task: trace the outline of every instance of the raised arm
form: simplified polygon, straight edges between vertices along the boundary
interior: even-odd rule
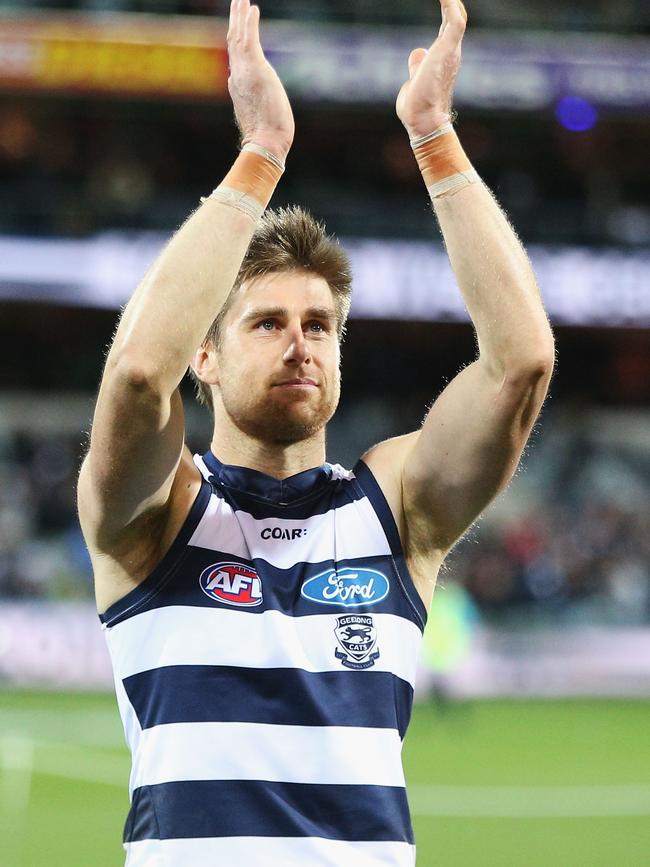
[[[368,460],[383,465],[393,461],[395,484],[399,485],[407,534],[418,555],[438,552],[441,558],[512,476],[546,394],[554,363],[553,338],[528,258],[512,227],[470,164],[450,124],[453,83],[459,68],[461,44],[467,16],[460,0],[441,0],[443,19],[438,37],[429,50],[417,49],[409,56],[409,79],[398,94],[397,112],[406,128],[432,200],[455,277],[476,330],[479,350],[477,359],[458,374],[432,405],[421,430],[381,445]]]
[[[259,40],[259,9],[247,0],[232,0],[228,38],[230,66],[229,88],[242,138],[243,150],[221,186],[199,206],[166,246],[135,291],[125,309],[108,354],[94,414],[89,450],[81,471],[78,494],[80,518],[89,547],[107,552],[144,517],[149,533],[155,520],[169,508],[170,492],[183,461],[184,423],[182,403],[178,387],[191,361],[231,289],[252,236],[259,215],[268,202],[293,140],[294,124],[290,105],[277,75],[265,59]]]

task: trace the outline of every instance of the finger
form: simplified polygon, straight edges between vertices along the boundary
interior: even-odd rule
[[[415,48],[410,54],[408,60],[409,77],[412,78],[416,74],[417,70],[424,59],[427,55],[428,51],[424,48]]]
[[[440,0],[443,22],[441,28],[440,35],[456,40],[461,39],[464,32],[467,19],[467,13],[462,0]]]
[[[242,0],[231,0],[229,23],[228,38],[231,43],[237,42],[240,37],[240,9]]]
[[[466,9],[462,0],[440,0],[441,9],[443,17],[448,16],[451,14],[460,13],[460,14],[466,22],[468,17]]]
[[[250,4],[250,0],[236,0],[237,5],[235,14],[236,22],[235,38],[238,43],[242,42],[245,36],[245,24],[246,18]]]
[[[228,29],[227,38],[229,39],[233,38],[235,30],[235,11],[238,0],[231,0],[229,14],[229,25]]]
[[[260,15],[260,8],[256,5],[250,7],[246,20],[245,47],[254,53],[263,57],[263,51],[261,46],[259,29]]]

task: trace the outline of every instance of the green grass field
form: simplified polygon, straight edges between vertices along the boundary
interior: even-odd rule
[[[442,711],[430,706],[416,708],[405,746],[405,763],[418,846],[418,867],[487,867],[513,865],[567,867],[635,867],[650,864],[650,702],[599,701],[495,702],[455,704]],[[128,760],[113,696],[0,692],[0,867],[119,867],[123,862],[120,838],[127,807]]]

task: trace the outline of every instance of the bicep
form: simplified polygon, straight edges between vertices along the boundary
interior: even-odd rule
[[[550,372],[541,366],[524,370],[496,379],[479,359],[457,375],[433,404],[418,435],[405,458],[403,469],[403,496],[406,515],[431,528],[431,546],[448,550],[513,476],[547,390]]]
[[[103,377],[98,397],[91,431],[90,448],[83,464],[79,479],[78,494],[80,517],[85,530],[90,528],[95,536],[109,539],[125,528],[146,511],[162,509],[167,502],[183,450],[184,440],[184,417],[182,401],[178,388],[169,397],[143,379],[117,371]]]

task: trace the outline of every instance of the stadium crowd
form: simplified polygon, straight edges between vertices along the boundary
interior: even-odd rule
[[[206,183],[227,170],[227,161],[236,144],[236,133],[229,115],[213,108],[198,111],[192,106],[141,106],[129,104],[98,104],[92,112],[84,112],[82,103],[70,102],[61,115],[53,115],[44,102],[6,99],[0,105],[0,181],[3,191],[0,233],[80,237],[104,230],[168,230],[182,222],[205,191]],[[650,243],[650,218],[644,172],[648,141],[647,130],[632,118],[576,136],[542,118],[521,117],[515,134],[507,119],[493,118],[489,124],[476,115],[463,121],[462,137],[483,179],[494,189],[526,242],[640,245]],[[417,166],[401,133],[395,132],[389,112],[381,118],[366,110],[353,119],[313,109],[301,124],[300,140],[273,203],[318,202],[319,214],[338,235],[429,237],[431,225],[422,218],[422,191]],[[378,139],[377,159],[369,161],[354,144],[357,135],[367,135],[370,128]],[[327,124],[328,136],[322,136],[322,124]]]
[[[484,613],[516,615],[524,609],[526,614],[540,620],[622,623],[650,621],[650,508],[640,513],[614,499],[586,497],[582,502],[573,504],[556,500],[540,504],[523,516],[474,530],[452,555],[448,569],[455,580],[463,583]]]
[[[211,181],[225,175],[237,142],[229,105],[20,94],[9,91],[0,102],[0,182],[3,192],[0,234],[76,238],[103,231],[157,231],[167,233],[185,219]],[[582,448],[582,473],[576,474],[577,460],[537,454],[538,480],[517,508],[491,510],[452,552],[441,581],[457,580],[467,588],[486,618],[544,617],[650,623],[650,460],[648,456],[613,483],[589,484],[590,468],[608,466],[602,478],[610,478],[615,459]],[[459,127],[466,147],[482,177],[493,188],[525,243],[568,244],[644,249],[650,242],[647,159],[649,131],[644,115],[628,112],[576,134],[560,125],[551,111],[510,113],[475,109],[460,112]],[[304,202],[339,236],[430,238],[436,228],[428,217],[419,170],[390,109],[358,105],[337,110],[317,104],[297,107],[300,135],[273,205]],[[0,598],[91,598],[93,576],[76,518],[75,483],[84,435],[47,436],[14,431],[0,438]],[[575,331],[560,349],[561,375],[552,386],[553,399],[580,409],[588,403],[647,406],[650,399],[650,357],[646,332],[585,340]],[[101,341],[83,343],[66,321],[73,313],[51,314],[47,324],[33,331],[34,313],[25,310],[21,327],[6,328],[0,372],[4,389],[93,388]],[[575,29],[641,34],[650,32],[648,0],[577,0],[569,5],[555,0],[525,0],[516,4],[495,0],[472,0],[466,4],[477,26]],[[432,5],[415,0],[394,3],[387,0],[269,0],[263,4],[264,17],[374,23],[431,24]],[[0,11],[69,10],[225,15],[228,0],[0,0]],[[369,433],[369,419],[404,419],[401,405],[389,400],[373,409],[364,404],[342,439],[335,430],[332,457],[358,455],[369,442],[351,442],[354,429]],[[408,371],[390,353],[376,353],[371,343],[354,364],[371,382],[376,375],[397,394]],[[419,360],[422,371],[455,348],[423,335]],[[429,381],[413,415],[416,426],[432,389]],[[51,361],[46,370],[38,353],[22,353],[26,339]],[[382,428],[378,421],[373,441],[401,432]],[[370,160],[359,140],[373,141],[375,157]],[[389,323],[384,337],[393,341],[399,329]],[[409,354],[415,350],[415,329],[409,328]],[[633,476],[638,489],[631,498],[627,479]],[[554,485],[543,484],[539,477],[558,479]]]
[[[650,500],[650,496],[626,499],[622,491],[594,493],[581,474],[583,481],[565,485],[539,500],[526,499],[526,507],[490,513],[470,531],[449,557],[440,581],[461,583],[469,592],[485,618],[492,620],[629,623],[650,622]],[[82,436],[41,437],[16,433],[0,450],[0,599],[90,598],[92,594],[92,573],[75,512],[75,487]],[[535,456],[544,463],[542,473],[550,472],[545,454]]]
[[[575,0],[570,5],[556,0],[521,0],[517,4],[507,3],[502,0],[471,0],[467,5],[476,26],[497,26],[575,29],[639,30],[640,26],[650,27],[646,0],[626,0],[614,4],[606,0]],[[264,0],[263,9],[265,18],[284,18],[375,23],[417,24],[430,22],[432,8],[419,0],[401,0],[400,4],[385,0],[312,0],[308,4],[302,0]],[[0,7],[20,10],[41,9],[155,13],[162,14],[217,15],[228,16],[229,0],[0,0]]]

